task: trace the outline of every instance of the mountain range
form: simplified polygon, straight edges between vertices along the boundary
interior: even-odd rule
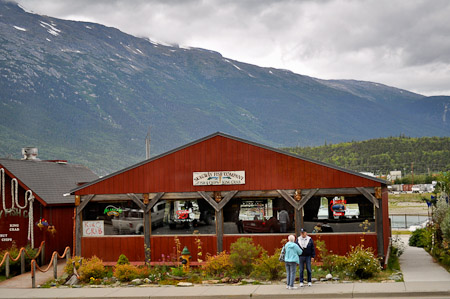
[[[352,80],[323,80],[294,73],[288,70],[261,67],[226,58],[216,51],[157,43],[147,38],[136,37],[100,24],[63,20],[28,12],[13,2],[0,0],[0,156],[19,158],[23,146],[37,146],[41,159],[66,159],[70,162],[85,164],[101,176],[145,159],[145,138],[150,128],[151,135],[151,152],[153,156],[207,135],[219,131],[275,147],[298,146],[310,146],[354,140],[403,135],[415,137],[426,136],[450,136],[450,96],[429,97],[377,83]]]

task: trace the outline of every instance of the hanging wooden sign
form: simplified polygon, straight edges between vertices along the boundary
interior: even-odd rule
[[[193,186],[218,185],[234,185],[245,184],[245,171],[213,171],[209,172],[193,172]]]

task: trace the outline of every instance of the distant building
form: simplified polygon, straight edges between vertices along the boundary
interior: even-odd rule
[[[402,178],[402,174],[401,171],[390,171],[390,179],[391,181],[395,181],[396,179],[400,179]]]

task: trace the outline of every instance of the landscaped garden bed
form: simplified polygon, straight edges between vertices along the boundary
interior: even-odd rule
[[[95,257],[85,259],[75,256],[66,264],[65,273],[60,279],[49,282],[39,287],[86,287],[161,286],[181,286],[223,284],[241,285],[246,284],[285,284],[285,265],[278,260],[282,245],[280,242],[280,249],[270,256],[262,247],[254,244],[251,238],[241,238],[231,245],[230,252],[223,252],[215,256],[207,256],[205,261],[197,261],[197,266],[186,268],[179,259],[168,260],[167,264],[135,266],[122,254],[114,266],[105,266],[99,258]],[[363,244],[354,248],[345,256],[339,256],[327,251],[325,242],[318,238],[316,244],[319,261],[313,265],[313,283],[341,283],[358,281],[371,282],[388,282],[401,281],[402,278],[398,263],[398,250],[391,250],[390,264],[383,271],[371,248],[365,248]],[[176,256],[181,257],[182,253],[178,248]],[[79,277],[74,276],[74,267]]]

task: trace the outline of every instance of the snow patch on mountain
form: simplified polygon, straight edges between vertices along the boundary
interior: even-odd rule
[[[27,29],[17,26],[14,26],[12,27],[20,31],[25,31],[26,33]]]

